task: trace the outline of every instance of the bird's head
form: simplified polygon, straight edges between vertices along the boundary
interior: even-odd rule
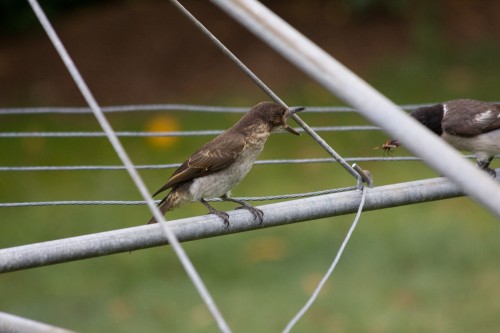
[[[292,115],[298,112],[306,110],[304,107],[293,107],[287,108],[279,104],[271,102],[261,102],[252,108],[250,112],[254,114],[258,117],[263,121],[269,125],[270,131],[274,131],[284,129],[291,133],[296,135],[300,135],[299,133],[287,124],[287,119]]]

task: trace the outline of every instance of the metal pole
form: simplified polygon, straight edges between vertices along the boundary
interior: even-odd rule
[[[5,333],[24,333],[28,332],[33,333],[75,333],[72,331],[42,323],[10,314],[2,312],[0,312],[0,332]]]
[[[468,162],[455,150],[405,113],[393,103],[292,27],[256,0],[211,0],[217,5],[303,71],[331,92],[355,108],[373,123],[381,127],[393,137],[398,139],[412,152],[423,159],[425,163],[442,174],[448,177],[461,187],[465,192],[500,217],[500,186],[493,181],[489,176]]]
[[[229,212],[231,224],[229,228],[225,227],[218,217],[206,215],[167,222],[178,240],[182,242],[270,227],[353,213],[358,209],[361,198],[361,191],[354,190],[348,192],[344,192],[294,200],[266,205],[259,207],[264,211],[265,221],[260,225],[254,221],[250,213],[240,210]],[[95,257],[168,244],[160,228],[150,225],[134,227],[110,231],[3,249],[0,250],[0,273]],[[435,178],[423,180],[377,187],[367,189],[366,201],[364,207],[364,211],[376,210],[398,206],[457,197],[464,195],[459,187],[445,178]]]

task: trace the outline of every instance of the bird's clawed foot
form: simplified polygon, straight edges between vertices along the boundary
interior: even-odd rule
[[[259,224],[262,224],[264,215],[263,211],[254,207],[251,205],[245,202],[241,202],[242,205],[238,207],[235,208],[238,209],[245,209],[247,210],[253,215],[254,219],[259,221]]]
[[[259,221],[260,225],[263,221],[264,214],[262,210],[256,208],[242,200],[239,200],[231,198],[227,195],[225,195],[221,197],[222,200],[227,201],[235,202],[241,205],[235,209],[245,209],[247,210],[253,215],[254,219]]]
[[[213,214],[217,216],[222,219],[226,228],[228,228],[230,224],[229,221],[229,216],[226,212],[222,211],[212,208],[209,213],[209,214]]]
[[[221,199],[225,201],[229,201],[238,203],[242,206],[240,206],[235,209],[245,209],[249,211],[253,215],[254,219],[259,221],[260,225],[263,221],[264,214],[262,210],[258,209],[247,203],[241,200],[233,199],[226,196],[222,196]],[[203,198],[199,201],[208,208],[210,214],[214,214],[223,220],[226,227],[229,227],[229,216],[226,212],[222,211],[216,209],[210,205]]]
[[[494,178],[496,178],[497,175],[495,170],[488,167],[493,159],[493,157],[490,158],[485,160],[479,160],[478,158],[477,163],[478,167],[487,172]]]
[[[222,219],[226,228],[228,228],[230,223],[229,222],[229,216],[226,212],[222,211],[216,209],[210,205],[203,199],[201,199],[200,202],[208,208],[209,212],[209,214],[213,214],[217,216],[221,219]]]

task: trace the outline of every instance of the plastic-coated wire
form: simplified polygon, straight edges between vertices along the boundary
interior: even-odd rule
[[[364,205],[367,191],[367,187],[363,187],[361,197],[361,201],[355,218],[333,261],[331,265],[310,297],[306,303],[296,315],[292,319],[288,324],[282,333],[289,333],[293,327],[307,311],[315,301],[319,293],[333,272],[338,263],[349,240],[352,234],[356,227],[362,212]]]
[[[131,105],[115,106],[101,107],[102,111],[106,113],[144,112],[167,111],[200,112],[211,113],[246,113],[252,107],[236,107],[218,106],[198,105],[169,104],[149,104],[145,105]],[[91,108],[85,107],[17,107],[15,108],[0,108],[0,115],[20,115],[43,114],[73,114],[77,115],[84,114],[92,114]],[[342,106],[312,106],[307,108],[309,113],[343,113],[356,111],[350,107]]]
[[[106,113],[114,113],[135,112],[170,111],[200,112],[215,113],[244,113],[248,111],[250,107],[235,107],[217,106],[195,105],[173,104],[150,104],[146,105],[131,105],[115,106],[101,107],[102,111]],[[17,107],[15,108],[0,108],[0,115],[20,115],[43,114],[73,114],[77,115],[82,114],[92,114],[92,110],[87,107],[31,107],[21,108]],[[308,112],[316,112],[320,113],[333,112],[354,112],[355,110],[349,107],[339,106],[335,106],[315,107],[308,107]]]
[[[84,171],[107,170],[111,171],[118,170],[125,170],[125,166],[112,166],[83,165],[79,166],[6,166],[0,167],[0,172],[15,171]],[[338,163],[334,158],[312,158],[310,159],[287,159],[265,160],[260,160],[255,162],[255,165],[265,165],[288,164],[300,164],[323,163]],[[395,156],[393,157],[350,157],[344,158],[345,161],[350,162],[368,162],[391,161],[420,161],[420,158],[408,156],[406,157],[399,157]],[[170,164],[144,165],[135,165],[136,169],[146,170],[153,169],[163,169],[178,168],[182,163],[172,163]],[[468,155],[469,159],[475,156]]]
[[[212,113],[244,113],[248,111],[251,106],[245,107],[234,107],[218,106],[196,105],[174,104],[149,104],[145,105],[102,106],[101,110],[106,113],[144,112],[167,111],[205,112]],[[0,108],[0,115],[20,115],[43,114],[92,114],[92,110],[87,107],[28,107],[22,108],[17,107],[13,108]],[[355,109],[347,106],[307,106],[308,113],[336,113],[355,112]],[[421,107],[439,104],[435,103],[407,104],[399,105],[400,108],[407,110],[414,110]],[[491,103],[500,103],[493,101]]]
[[[36,0],[28,0],[34,12],[60,56],[87,103],[89,105],[102,128],[107,134],[110,142],[122,162],[126,167],[129,174],[142,196],[146,201],[150,209],[157,221],[165,221],[163,215],[155,205],[145,185],[120,142],[116,136],[113,130],[100,108],[65,48],[42,9]],[[230,332],[230,329],[216,306],[214,301],[194,267],[178,241],[174,233],[166,223],[159,223],[159,226],[162,230],[198,292],[208,308],[221,331],[225,333]]]
[[[0,207],[21,207],[44,206],[56,206],[79,205],[143,205],[147,202],[143,200],[90,200],[86,201],[80,200],[71,200],[69,201],[54,201],[32,202],[24,202],[0,203]],[[357,187],[345,187],[343,188],[339,188],[316,191],[311,192],[266,196],[244,197],[233,197],[236,199],[246,201],[266,201],[286,199],[292,199],[309,197],[327,194],[336,193],[353,190]],[[222,202],[222,200],[218,198],[212,198],[205,201],[216,202]],[[159,203],[159,199],[154,202]]]
[[[106,133],[99,131],[94,131],[92,132],[4,132],[0,133],[0,138],[27,138],[48,137],[52,138],[83,137],[106,137]],[[193,131],[175,131],[155,132],[133,131],[119,131],[115,133],[119,137],[176,137],[197,136],[220,135],[224,130],[195,130]],[[315,127],[311,127],[311,129],[317,132],[328,132],[351,131],[362,131],[381,130],[377,126],[360,125],[358,126],[335,126]],[[304,132],[304,130],[298,127],[297,132]],[[285,132],[278,132],[276,134],[282,134]]]
[[[46,138],[69,138],[73,137],[76,138],[91,137],[89,138],[98,137],[106,137],[106,133],[99,131],[95,131],[91,132],[6,132],[0,133],[0,138],[39,138],[37,137]],[[222,130],[197,130],[195,131],[179,131],[157,132],[131,131],[121,131],[115,132],[118,137],[179,137],[217,135],[223,132]]]
[[[221,42],[198,20],[183,6],[176,0],[170,0],[174,5],[219,48],[230,60],[234,62],[237,67],[241,70],[265,93],[277,103],[287,107],[283,100],[277,95],[254,73]],[[303,121],[297,114],[293,114],[291,117],[303,128],[305,132],[309,134],[314,140],[334,158],[338,161],[340,165],[354,177],[358,182],[358,187],[362,180],[362,176],[357,172],[346,162],[343,159],[334,149]]]
[[[0,166],[0,172],[23,172],[46,171],[114,171],[125,170],[125,166],[93,165],[76,165],[74,166]],[[305,164],[328,163],[338,163],[334,158],[311,158],[309,159],[285,159],[263,160],[256,161],[254,165],[266,165],[289,164]],[[385,157],[347,157],[343,159],[347,162],[385,162],[408,161],[421,161],[421,158],[410,156],[387,156]],[[182,163],[172,163],[170,164],[140,165],[136,165],[135,168],[139,170],[148,170],[165,169],[178,168]],[[464,155],[464,157],[471,159],[476,157],[473,155]],[[500,154],[495,157],[500,158]]]
[[[131,105],[115,106],[101,107],[101,110],[106,113],[130,112],[147,111],[177,111],[200,112],[213,112],[236,113],[243,113],[248,111],[248,108],[240,107],[209,106],[199,105],[171,104],[149,104],[147,105]],[[58,114],[92,114],[92,110],[88,107],[34,107],[28,108],[0,108],[0,114],[10,115],[23,114],[49,114],[53,113]]]

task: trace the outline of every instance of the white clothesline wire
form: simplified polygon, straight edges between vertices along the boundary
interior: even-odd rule
[[[66,166],[0,166],[0,172],[8,172],[12,171],[19,172],[56,171],[114,171],[125,170],[125,167],[120,165],[68,165]],[[308,159],[285,159],[259,160],[255,162],[255,165],[267,165],[290,164],[304,164],[327,163],[338,163],[334,158],[310,158]],[[421,158],[410,156],[390,156],[388,157],[347,157],[343,159],[348,162],[383,162],[406,161],[421,161]],[[178,168],[182,163],[171,163],[169,164],[157,164],[135,165],[135,168],[139,170],[148,170],[167,169]],[[473,158],[476,156],[470,155],[466,155],[467,158]]]
[[[322,278],[318,285],[315,289],[311,296],[306,303],[292,319],[287,325],[283,331],[283,333],[289,333],[294,326],[302,317],[308,310],[312,305],[316,299],[324,285],[327,281],[333,272],[336,267],[351,236],[357,225],[359,219],[363,210],[364,205],[368,188],[365,185],[362,190],[361,199],[357,213],[354,220],[339,249],[337,252],[333,261],[326,273]]]
[[[0,207],[21,207],[44,206],[56,206],[79,205],[143,205],[147,202],[143,200],[68,200],[66,201],[51,201],[29,202],[22,202],[0,203]],[[288,199],[292,199],[309,197],[341,192],[348,191],[356,189],[356,186],[347,187],[322,190],[310,192],[263,196],[243,197],[231,197],[234,199],[246,201],[266,201]],[[223,201],[219,198],[213,198],[204,200],[211,202]],[[155,204],[161,202],[161,200],[155,200]]]
[[[43,137],[48,138],[89,137],[106,137],[105,133],[101,131],[81,131],[45,132],[39,131],[37,132],[4,132],[0,133],[0,138],[32,138]],[[191,131],[119,131],[115,132],[118,137],[182,137],[201,136],[216,135],[221,134],[224,130],[193,130]],[[332,126],[312,127],[310,128],[316,132],[328,132],[351,131],[378,131],[381,129],[375,126],[363,125],[354,125],[352,126]],[[298,127],[296,131],[301,133],[305,131]],[[278,132],[275,134],[283,134],[282,132]]]
[[[213,106],[207,105],[166,104],[145,104],[143,105],[129,105],[107,106],[102,106],[101,110],[105,113],[136,112],[177,111],[197,112],[220,113],[246,113],[251,106],[241,107]],[[57,114],[61,113],[68,114],[92,114],[92,110],[87,107],[63,107],[50,106],[46,107],[24,107],[0,108],[0,115],[35,114]],[[354,108],[343,106],[307,106],[308,113],[334,113],[357,112]],[[438,102],[433,103],[405,104],[399,105],[402,109],[409,110],[414,110],[420,107],[428,106],[438,104]],[[493,101],[491,103],[500,103]]]

